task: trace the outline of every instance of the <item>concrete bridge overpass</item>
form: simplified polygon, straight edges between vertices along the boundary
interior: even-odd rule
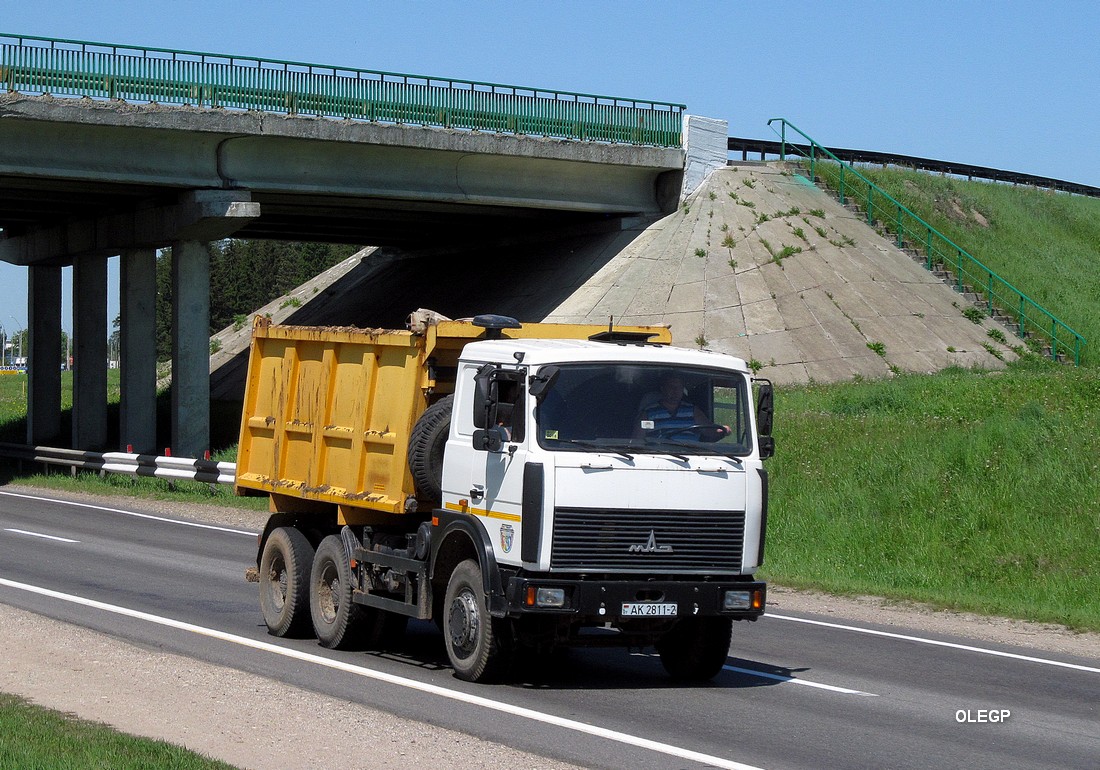
[[[198,54],[0,36],[0,138],[0,259],[29,269],[30,388],[28,394],[28,443],[48,443],[60,440],[60,374],[54,358],[33,352],[60,348],[61,266],[73,265],[75,366],[72,446],[102,448],[109,435],[106,406],[106,258],[121,255],[122,387],[120,442],[142,452],[170,444],[177,454],[199,455],[209,444],[209,267],[205,242],[230,237],[346,242],[431,251],[526,239],[541,240],[612,228],[625,217],[653,217],[676,208],[686,184],[698,184],[707,168],[726,162],[724,123],[688,118],[678,106],[420,78]],[[154,274],[156,249],[173,248],[173,370],[172,437],[158,441],[155,431]],[[684,141],[685,125],[696,125],[695,141]]]

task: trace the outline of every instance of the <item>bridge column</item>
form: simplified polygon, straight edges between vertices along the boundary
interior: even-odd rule
[[[61,433],[61,353],[62,341],[61,316],[62,294],[61,267],[36,265],[29,267],[28,286],[28,342],[27,443],[33,445],[55,445]]]
[[[205,242],[186,240],[172,243],[172,329],[173,363],[171,447],[176,456],[201,457],[210,445],[209,391],[209,290],[210,268],[208,251]]]
[[[78,449],[102,449],[106,446],[108,431],[107,408],[107,260],[105,256],[89,255],[75,259],[73,268],[74,364],[73,380],[72,447]]]
[[[120,332],[120,376],[121,390],[119,443],[122,451],[130,444],[137,453],[153,453],[158,449],[156,439],[156,370],[155,309],[156,287],[155,283],[156,251],[150,248],[125,250],[121,253],[120,288],[121,321]]]

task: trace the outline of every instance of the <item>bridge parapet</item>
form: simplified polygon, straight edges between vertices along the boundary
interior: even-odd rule
[[[249,57],[26,36],[0,33],[0,88],[24,93],[61,95],[237,109],[560,138],[591,142],[619,143],[665,147],[681,147],[685,105],[509,85]]]

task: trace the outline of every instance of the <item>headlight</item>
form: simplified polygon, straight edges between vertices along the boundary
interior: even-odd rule
[[[527,606],[555,608],[561,608],[565,606],[566,593],[564,588],[555,588],[528,586],[527,589],[526,602]]]
[[[750,609],[752,605],[752,601],[751,592],[746,590],[729,590],[724,593],[723,604],[723,610],[741,610]]]

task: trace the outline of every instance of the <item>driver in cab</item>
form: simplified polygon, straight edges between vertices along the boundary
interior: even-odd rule
[[[701,409],[686,399],[684,380],[680,374],[673,372],[663,373],[658,381],[659,391],[655,398],[643,406],[636,422],[634,437],[641,438],[648,435],[667,437],[678,436],[696,438],[703,441],[714,442],[732,433],[728,426],[714,424]]]

